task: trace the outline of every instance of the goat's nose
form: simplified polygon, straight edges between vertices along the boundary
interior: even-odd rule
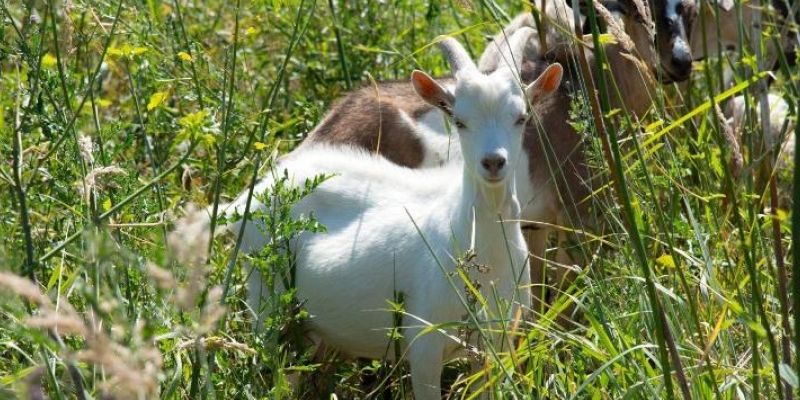
[[[506,157],[499,155],[492,155],[484,157],[481,161],[482,166],[492,175],[497,175],[503,168],[506,162]]]
[[[687,77],[690,75],[692,67],[692,59],[689,57],[674,57],[672,61],[676,74],[681,77]]]
[[[681,78],[683,79],[688,78],[691,72],[693,58],[690,50],[684,40],[679,40],[674,44],[671,58],[672,70],[673,75],[677,78]]]

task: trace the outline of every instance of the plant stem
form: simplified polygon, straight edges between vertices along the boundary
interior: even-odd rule
[[[346,86],[347,90],[352,90],[352,84],[344,49],[342,40],[341,38],[339,24],[336,16],[336,12],[333,0],[328,0],[328,4],[330,9],[333,23],[333,28],[336,40],[337,46],[337,50],[340,63],[342,68],[344,79]]]
[[[793,338],[795,351],[795,375],[800,376],[800,338],[800,124],[796,124],[794,133],[795,137],[794,162],[792,200],[791,229],[792,255],[792,291],[794,326],[794,334]],[[794,108],[796,116],[800,110],[800,104],[795,103]]]

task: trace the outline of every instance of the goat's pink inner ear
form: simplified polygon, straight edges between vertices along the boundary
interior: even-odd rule
[[[418,70],[414,70],[411,76],[413,85],[418,95],[428,102],[440,96],[439,92],[440,88],[438,84],[429,76],[425,73]]]
[[[411,79],[414,89],[419,96],[428,103],[436,107],[451,115],[451,110],[454,100],[452,94],[427,74],[418,70],[412,71]]]
[[[551,65],[543,72],[542,77],[544,80],[542,83],[542,89],[545,93],[549,93],[555,91],[560,85],[563,73],[563,69],[561,65],[557,63]]]
[[[554,63],[547,68],[537,79],[526,88],[526,91],[532,103],[535,103],[543,97],[557,90],[560,85],[563,74],[563,67],[558,63]]]

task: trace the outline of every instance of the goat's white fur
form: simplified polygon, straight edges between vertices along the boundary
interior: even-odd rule
[[[767,149],[778,149],[775,167],[780,168],[785,168],[793,163],[795,144],[794,128],[797,116],[792,116],[788,103],[782,97],[769,92],[768,99],[770,115],[769,130],[763,135]],[[742,141],[745,110],[745,97],[740,95],[732,99],[727,105],[725,114],[728,118],[727,123],[731,126],[737,140]],[[752,107],[757,107],[757,103],[751,103]],[[759,117],[760,112],[755,115]]]
[[[539,95],[538,91],[554,91],[561,79],[561,66],[551,66],[544,88],[535,82],[523,91],[516,75],[507,68],[485,76],[473,64],[464,69],[464,49],[450,38],[450,53],[455,52],[461,71],[455,71],[456,85],[450,93],[453,114],[464,126],[456,130],[462,162],[417,171],[394,164],[383,158],[354,148],[319,145],[305,146],[278,161],[277,171],[288,171],[290,184],[302,185],[306,180],[324,174],[333,175],[292,208],[293,216],[312,214],[327,229],[325,233],[302,233],[292,245],[296,263],[296,293],[311,315],[307,323],[312,335],[350,355],[374,358],[392,357],[386,331],[393,327],[393,313],[387,310],[396,293],[404,293],[405,305],[403,351],[410,364],[413,389],[416,399],[439,399],[442,362],[458,354],[463,344],[453,338],[452,332],[440,331],[419,335],[428,325],[463,320],[466,310],[462,301],[465,285],[453,276],[457,258],[470,248],[477,254],[476,262],[489,268],[483,272],[471,271],[470,276],[487,291],[495,290],[504,304],[495,304],[494,295],[487,295],[488,305],[478,318],[508,318],[513,309],[530,307],[529,275],[526,245],[519,226],[520,209],[516,195],[516,179],[527,180],[526,160],[521,149],[523,123],[518,122],[526,112],[525,95]],[[259,221],[248,221],[242,239],[243,250],[252,254],[268,242]],[[254,270],[248,283],[250,307],[257,312],[262,311],[263,287],[259,272]],[[506,167],[493,172],[481,164],[489,155],[506,157]],[[245,191],[223,212],[244,213],[247,196]],[[255,194],[268,193],[275,183],[270,174],[255,187]],[[269,206],[254,200],[250,210],[267,210]],[[233,232],[239,232],[241,221],[226,227]],[[526,174],[516,178],[518,164]],[[527,39],[530,30],[518,32]],[[493,345],[499,345],[498,338],[492,338]]]
[[[422,141],[424,152],[423,159],[421,167],[439,167],[453,160],[461,160],[462,158],[458,137],[453,129],[448,128],[447,122],[447,116],[440,109],[434,109],[420,116],[416,121],[401,111],[401,115],[405,117],[408,128],[416,132],[418,138]],[[449,91],[454,89],[453,85],[444,85]]]
[[[381,157],[357,149],[316,145],[295,153],[280,162],[277,168],[288,170],[293,183],[299,184],[322,173],[333,175],[293,208],[294,216],[311,213],[328,229],[326,233],[301,235],[295,244],[297,297],[311,314],[306,326],[316,339],[349,355],[372,358],[393,357],[387,334],[394,324],[389,302],[395,299],[395,293],[403,293],[407,315],[402,321],[404,341],[402,349],[410,364],[413,387],[416,399],[439,399],[442,362],[459,354],[463,344],[453,339],[454,332],[420,334],[428,325],[463,320],[466,310],[458,298],[464,296],[462,284],[455,275],[455,258],[463,254],[474,240],[478,263],[490,266],[487,273],[472,272],[471,277],[485,288],[495,287],[500,297],[529,308],[527,250],[517,219],[519,207],[513,194],[512,178],[505,186],[491,189],[488,197],[505,198],[499,205],[480,194],[482,186],[471,172],[455,164],[428,170],[413,170],[398,166]],[[257,312],[264,309],[263,300],[269,297],[258,271],[254,270],[248,282],[248,304]],[[268,241],[255,222],[247,225],[243,240],[243,251],[257,251]],[[489,315],[508,318],[509,311],[490,301]],[[268,178],[257,184],[256,193],[268,192],[274,182]],[[238,198],[232,205],[242,213],[247,195]],[[257,202],[254,208],[263,210],[265,206]],[[471,238],[474,211],[475,234]],[[508,221],[501,225],[499,217]],[[458,295],[448,279],[457,287]]]

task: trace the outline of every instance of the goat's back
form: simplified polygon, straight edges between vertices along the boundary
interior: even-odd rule
[[[311,316],[307,326],[323,341],[350,355],[377,358],[386,357],[387,331],[393,325],[393,315],[388,302],[401,293],[407,298],[406,309],[427,321],[442,322],[459,320],[464,312],[436,261],[449,271],[454,267],[452,257],[467,249],[466,224],[453,210],[464,208],[459,202],[463,167],[456,165],[427,170],[416,170],[403,167],[361,149],[344,146],[314,145],[301,149],[280,161],[275,172],[279,177],[287,169],[290,186],[301,186],[305,180],[324,174],[330,177],[291,209],[294,217],[311,215],[326,228],[324,233],[302,233],[291,246],[296,260],[296,279],[297,297],[302,299]],[[245,248],[255,249],[268,239],[262,234],[244,238]],[[264,293],[259,273],[250,280],[250,293]],[[275,182],[271,177],[257,184],[256,193],[266,193]],[[431,293],[438,293],[436,308],[444,314],[428,314]],[[259,298],[251,295],[250,304],[255,311],[261,308]],[[255,209],[268,212],[266,204],[258,202]],[[234,207],[243,207],[244,195],[234,202]],[[250,222],[256,227],[263,222]]]
[[[410,82],[381,82],[375,86],[369,85],[357,90],[350,92],[334,104],[323,120],[310,134],[305,142],[312,143],[322,143],[351,145],[379,153],[396,164],[411,167],[420,167],[424,159],[424,149],[422,140],[413,132],[413,121],[435,109],[417,96]]]

